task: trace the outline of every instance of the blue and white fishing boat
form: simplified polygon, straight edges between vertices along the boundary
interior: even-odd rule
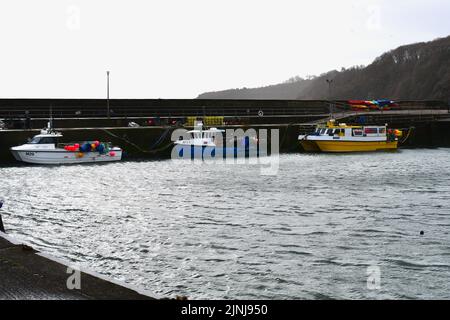
[[[213,158],[245,156],[249,154],[250,147],[249,138],[245,136],[242,141],[236,145],[234,141],[231,142],[229,147],[224,141],[225,139],[225,131],[217,128],[211,128],[204,131],[202,122],[196,122],[193,130],[186,132],[191,136],[187,139],[181,139],[174,142],[178,157],[191,159],[194,158],[203,159],[209,157]],[[255,153],[257,149],[255,145]]]

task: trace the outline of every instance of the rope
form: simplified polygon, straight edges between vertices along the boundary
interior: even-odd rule
[[[411,127],[408,129],[408,133],[407,135],[400,143],[400,144],[404,144],[409,138],[411,134],[411,133],[415,128],[416,127]]]
[[[150,147],[150,150],[152,150],[157,146],[165,139],[167,135],[170,131],[170,129],[166,129],[156,142]]]
[[[293,123],[289,124],[288,125],[286,128],[282,141],[280,144],[280,149],[284,144],[285,140],[286,140],[289,128],[290,127],[294,124],[291,124]]]
[[[152,154],[157,153],[166,149],[172,145],[172,142],[158,149],[150,150],[145,150],[140,147],[134,143],[122,137],[120,137],[110,132],[109,130],[105,129],[100,129],[109,135],[125,142],[132,146],[139,151],[143,153],[147,153]],[[166,129],[166,130],[160,137],[157,142],[153,147],[159,144],[162,140],[161,136],[167,136],[167,134],[170,130],[171,129]]]

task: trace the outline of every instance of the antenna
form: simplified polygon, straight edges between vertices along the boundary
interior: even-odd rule
[[[52,108],[52,104],[50,104],[49,116],[49,120],[48,127],[49,131],[52,131],[53,129],[53,123]]]

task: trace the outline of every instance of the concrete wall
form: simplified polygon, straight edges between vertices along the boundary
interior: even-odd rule
[[[204,115],[219,116],[257,116],[261,110],[266,116],[285,115],[302,115],[322,113],[328,112],[328,102],[321,100],[215,100],[190,99],[110,99],[110,116],[123,117],[141,117],[158,116],[162,117],[171,116],[200,116]],[[0,99],[0,118],[7,118],[24,117],[27,112],[30,118],[48,118],[51,110],[54,117],[65,118],[105,117],[107,113],[107,103],[105,99]],[[399,101],[400,107],[417,108],[448,107],[447,101]],[[337,104],[346,103],[341,101]]]
[[[323,101],[277,100],[209,100],[187,99],[110,99],[110,116],[123,117],[139,117],[158,116],[162,117],[173,116],[200,116],[204,115],[219,116],[257,116],[261,110],[267,115],[297,115],[327,112],[328,108],[327,103]],[[107,113],[107,103],[105,99],[0,99],[0,118],[24,117],[26,113],[32,118],[41,118],[48,117],[51,111],[54,117],[67,118],[80,117],[105,117]]]

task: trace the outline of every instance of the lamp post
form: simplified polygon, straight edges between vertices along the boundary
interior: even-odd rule
[[[109,77],[110,71],[107,71],[107,116],[109,120],[110,116],[110,110],[109,93]]]
[[[328,99],[329,103],[330,117],[332,120],[333,116],[333,106],[331,102],[332,84],[335,81],[331,79],[326,79],[326,81],[328,84]]]

